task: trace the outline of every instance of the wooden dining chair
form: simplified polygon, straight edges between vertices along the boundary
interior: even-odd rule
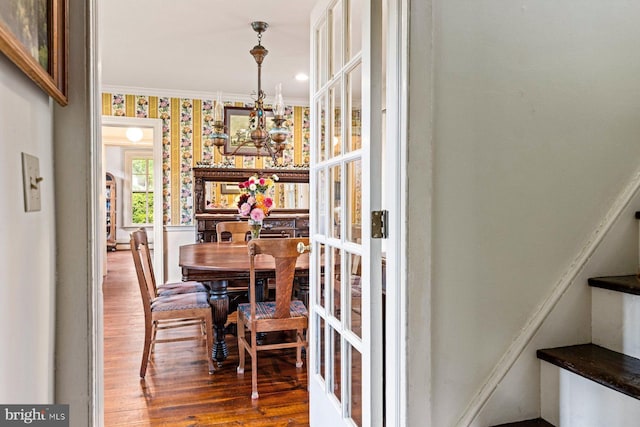
[[[289,238],[287,239],[259,239],[251,240],[248,244],[248,248],[250,260],[250,303],[238,304],[238,335],[239,365],[236,371],[240,374],[244,373],[245,359],[245,351],[251,356],[252,368],[252,400],[259,397],[257,387],[258,351],[288,348],[296,348],[296,367],[302,367],[302,349],[306,347],[307,343],[305,331],[308,326],[308,311],[302,302],[298,300],[292,300],[293,284],[297,259],[300,255],[297,248],[300,242],[307,246],[309,242],[309,238]],[[256,274],[255,267],[256,257],[261,255],[273,256],[275,263],[276,285],[276,301],[256,302]],[[264,332],[287,331],[296,331],[295,340],[287,340],[280,342],[258,343],[257,335]],[[250,332],[250,342],[246,338],[246,331]]]
[[[147,258],[144,265],[148,265],[150,269],[149,274],[149,280],[148,285],[150,285],[152,295],[157,296],[168,296],[178,294],[183,294],[197,292],[208,292],[208,289],[201,283],[193,281],[181,282],[169,282],[158,285],[156,282],[155,275],[152,266],[152,261],[150,251],[147,250]],[[148,237],[145,229],[141,228],[131,233],[132,241],[138,251],[140,245],[143,244],[149,249]]]
[[[241,242],[247,240],[247,234],[250,233],[250,227],[247,221],[224,221],[216,224],[216,237],[218,242],[223,241],[223,233],[231,235],[230,241],[235,242]]]
[[[144,243],[136,243],[132,234],[130,244],[142,299],[145,319],[145,337],[140,372],[140,378],[145,377],[149,359],[155,343],[195,340],[206,340],[206,354],[210,375],[215,371],[212,358],[213,336],[213,325],[211,308],[208,299],[208,292],[196,292],[163,296],[155,296],[152,281],[152,271],[148,246]],[[199,324],[199,331],[196,335],[159,339],[155,338],[158,330],[186,327],[192,327]]]

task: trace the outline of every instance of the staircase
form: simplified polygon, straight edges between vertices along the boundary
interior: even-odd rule
[[[539,418],[525,421],[503,424],[494,427],[555,427],[543,419]]]
[[[635,274],[620,276],[590,278],[588,282],[592,293],[592,343],[537,350],[537,356],[541,361],[541,418],[505,424],[496,427],[640,427],[640,278]],[[636,212],[636,219],[640,219],[640,212]]]

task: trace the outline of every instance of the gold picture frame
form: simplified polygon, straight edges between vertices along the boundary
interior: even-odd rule
[[[221,194],[240,194],[240,190],[238,186],[238,184],[222,183],[221,184]]]
[[[68,25],[67,17],[68,9],[67,0],[1,0],[0,5],[0,50],[23,72],[59,104],[63,106],[68,105],[67,90]]]
[[[225,107],[225,112],[224,124],[229,136],[224,145],[224,155],[230,155],[233,153],[237,155],[252,156],[267,155],[266,150],[259,154],[254,144],[250,141],[241,146],[241,145],[248,137],[248,130],[250,126],[250,118],[253,108],[237,107]],[[274,126],[273,119],[274,115],[272,109],[265,109],[266,125],[268,131]]]

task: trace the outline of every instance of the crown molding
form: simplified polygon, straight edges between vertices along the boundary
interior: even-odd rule
[[[217,98],[217,93],[196,91],[150,88],[112,85],[102,85],[101,90],[102,93],[112,93],[138,95],[178,98],[213,100]],[[223,100],[237,102],[252,103],[255,101],[250,95],[244,94],[238,94],[221,92],[221,96]],[[310,102],[306,99],[294,98],[286,98],[286,104],[290,106],[301,106],[308,107]]]

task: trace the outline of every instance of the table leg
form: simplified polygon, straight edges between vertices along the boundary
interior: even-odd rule
[[[300,276],[296,277],[294,282],[297,292],[297,298],[302,301],[305,307],[309,308],[309,291],[310,287],[309,282],[309,276]],[[302,353],[306,358],[306,347],[302,347]]]
[[[309,280],[308,276],[303,276],[299,277],[296,277],[296,282],[297,288],[298,300],[299,298],[308,309],[309,306]]]
[[[214,345],[212,351],[212,357],[217,363],[220,367],[223,361],[228,357],[228,350],[225,338],[225,324],[227,320],[229,305],[229,299],[227,290],[228,284],[228,280],[220,280],[218,281],[212,281],[207,283],[210,290],[209,302],[212,308],[212,312],[214,328]]]

